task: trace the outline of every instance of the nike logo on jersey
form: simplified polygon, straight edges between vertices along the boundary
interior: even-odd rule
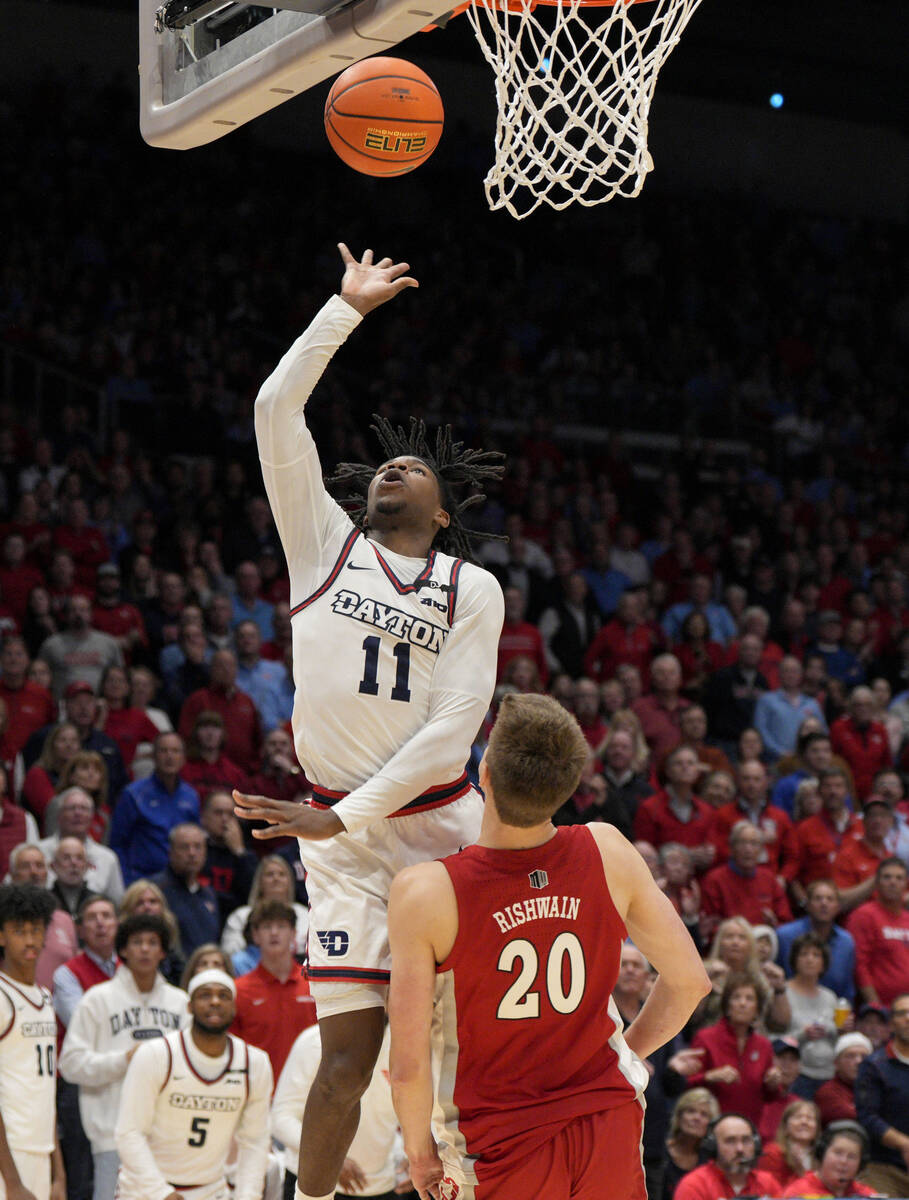
[[[371,571],[376,569],[368,566],[362,566],[351,563],[347,563],[347,568],[351,570]]]

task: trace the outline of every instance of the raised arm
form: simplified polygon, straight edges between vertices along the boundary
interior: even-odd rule
[[[658,972],[657,980],[640,1012],[625,1032],[625,1042],[639,1057],[644,1058],[669,1041],[684,1027],[701,998],[710,992],[711,983],[688,931],[672,904],[656,884],[645,862],[634,848],[614,827],[603,823],[588,826],[599,847],[611,895],[631,939]]]
[[[358,263],[343,243],[339,246],[345,267],[340,296],[331,297],[304,333],[297,339],[262,386],[255,402],[255,428],[259,455],[267,494],[293,577],[295,563],[317,563],[320,549],[340,527],[350,527],[347,517],[325,492],[318,454],[304,417],[305,404],[334,353],[367,313],[408,286],[418,286],[415,280],[405,275],[408,265],[385,258],[376,264],[369,249]]]

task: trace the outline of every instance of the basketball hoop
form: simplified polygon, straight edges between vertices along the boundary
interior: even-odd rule
[[[653,164],[647,148],[649,111],[658,74],[701,0],[538,0],[472,0],[454,11],[466,11],[486,59],[495,72],[498,110],[494,163],[483,182],[490,209],[503,208],[520,220],[544,202],[559,211],[575,201],[590,207],[618,196],[637,197]]]

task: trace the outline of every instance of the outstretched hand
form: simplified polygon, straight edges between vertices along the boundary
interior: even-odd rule
[[[269,828],[252,830],[253,839],[262,840],[283,836],[297,837],[312,840],[324,840],[344,831],[344,825],[330,809],[317,809],[306,804],[293,801],[283,801],[261,796],[248,796],[233,790],[234,814],[241,819],[267,821]]]
[[[345,268],[340,292],[341,298],[363,316],[409,287],[419,287],[418,280],[405,274],[409,269],[409,263],[395,263],[388,256],[375,263],[372,249],[367,249],[358,263],[344,242],[338,245]]]

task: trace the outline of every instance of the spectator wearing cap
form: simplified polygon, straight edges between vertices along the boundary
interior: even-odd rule
[[[107,562],[100,565],[97,570],[95,599],[92,620],[94,627],[117,640],[126,663],[130,663],[134,655],[147,646],[148,642],[144,621],[138,607],[124,599],[121,592],[121,575],[119,567],[115,563]]]
[[[823,1126],[839,1120],[856,1120],[855,1095],[855,1084],[860,1066],[866,1057],[872,1053],[874,1048],[868,1038],[860,1032],[848,1032],[837,1038],[834,1049],[834,1076],[820,1086],[815,1094],[814,1099],[819,1109]]]
[[[140,878],[153,876],[167,867],[169,849],[168,834],[173,827],[184,822],[198,823],[200,812],[199,793],[179,777],[185,760],[183,740],[177,733],[162,733],[157,736],[154,745],[154,769],[151,775],[128,785],[122,793],[113,814],[110,833],[110,845],[119,857],[126,886]]]
[[[769,1142],[776,1137],[781,1118],[788,1107],[801,1098],[791,1090],[800,1072],[800,1052],[798,1039],[790,1036],[775,1037],[772,1042],[773,1056],[772,1062],[780,1083],[780,1092],[776,1097],[765,1100],[759,1127],[759,1131],[764,1142]]]
[[[886,728],[882,723],[872,719],[874,701],[871,689],[863,686],[854,688],[849,698],[849,712],[835,721],[831,728],[831,747],[848,762],[853,774],[858,799],[863,800],[870,794],[874,777],[877,772],[893,764]]]
[[[14,634],[3,640],[0,652],[0,696],[7,708],[7,724],[0,740],[0,760],[11,765],[25,746],[29,737],[37,731],[50,725],[56,716],[56,708],[51,692],[28,679],[29,658],[24,639]]]
[[[237,566],[234,576],[236,588],[232,601],[233,614],[232,623],[234,630],[243,620],[252,620],[259,629],[261,640],[269,640],[273,633],[273,606],[261,596],[261,576],[257,565],[251,561],[244,561]]]
[[[853,1001],[855,994],[855,944],[851,934],[835,921],[840,909],[838,890],[830,879],[822,879],[808,885],[805,896],[805,916],[777,927],[777,934],[779,946],[777,960],[789,977],[792,973],[790,958],[791,950],[796,938],[811,931],[824,942],[829,952],[829,965],[818,981],[838,995]]]
[[[792,915],[785,892],[773,870],[758,863],[765,846],[763,833],[745,818],[737,822],[728,835],[729,860],[709,870],[702,881],[702,930],[707,937],[722,919],[735,915],[742,916],[753,925],[765,923],[775,926],[790,920]]]
[[[191,954],[198,946],[219,941],[221,927],[220,910],[217,896],[212,888],[201,879],[206,862],[207,842],[205,830],[196,823],[185,822],[173,826],[168,833],[168,861],[165,870],[152,879],[160,888],[178,924],[181,950],[187,955]]]
[[[769,780],[767,770],[759,760],[752,760],[741,765],[736,772],[738,787],[736,799],[717,808],[712,815],[709,838],[716,848],[717,861],[722,863],[729,855],[729,833],[740,820],[747,820],[762,834],[763,849],[758,861],[760,865],[769,867],[786,885],[794,878],[799,864],[799,843],[795,829],[788,815],[769,801]]]
[[[874,896],[853,911],[847,924],[856,944],[856,980],[861,998],[865,1001],[892,1006],[894,997],[902,992],[909,980],[909,913],[904,905],[907,881],[907,868],[900,858],[890,857],[881,862],[876,871]]]
[[[780,687],[759,697],[754,709],[754,724],[770,754],[775,758],[790,753],[795,749],[800,725],[807,715],[813,716],[819,721],[821,729],[826,729],[826,720],[817,702],[804,694],[801,689],[802,675],[802,666],[798,659],[788,654],[780,663]]]
[[[883,1195],[909,1197],[909,992],[902,990],[893,996],[891,1014],[892,1032],[889,1042],[865,1058],[859,1068],[855,1086],[855,1106],[858,1120],[870,1136],[870,1164],[862,1173],[862,1179]]]
[[[204,710],[198,714],[192,729],[187,747],[187,760],[181,772],[181,777],[196,789],[202,800],[214,789],[223,789],[245,791],[247,784],[247,776],[225,753],[226,739],[224,721],[219,712]]]
[[[51,669],[53,694],[58,700],[64,695],[67,688],[72,682],[87,682],[92,692],[96,691],[104,671],[111,664],[122,664],[123,658],[120,647],[116,640],[92,627],[92,604],[87,596],[76,594],[67,597],[65,609],[66,628],[61,632],[52,635],[42,643],[38,655]]]
[[[708,625],[710,639],[724,646],[735,638],[737,632],[734,620],[727,607],[711,600],[712,583],[709,575],[698,573],[692,577],[689,589],[689,599],[671,606],[663,618],[662,626],[668,640],[673,643],[681,641],[684,623],[691,613],[698,612],[704,616]]]
[[[659,791],[641,801],[633,822],[634,839],[658,846],[666,842],[678,842],[690,848],[696,868],[703,869],[712,863],[714,851],[708,843],[708,832],[712,811],[693,791],[701,768],[695,753],[689,746],[678,746],[671,750],[664,761],[662,770],[664,785]]]
[[[660,654],[651,663],[651,691],[633,702],[632,710],[639,719],[644,736],[651,750],[653,761],[660,762],[679,741],[681,732],[680,725],[681,712],[691,703],[680,694],[683,674],[678,660],[673,654]]]
[[[881,862],[891,854],[890,843],[898,822],[887,801],[871,795],[861,812],[861,827],[855,830],[845,839],[837,853],[833,866],[833,879],[839,889],[842,910],[847,913],[870,898],[875,886],[875,873]]]
[[[272,712],[272,697],[281,689],[287,678],[287,673],[283,664],[264,659],[261,654],[262,637],[256,622],[245,618],[235,628],[235,637],[237,661],[237,672],[236,681],[239,689],[249,695],[261,716],[265,711]],[[266,733],[277,724],[277,720],[265,728]]]
[[[799,822],[796,827],[799,844],[799,866],[793,884],[793,891],[799,900],[803,900],[805,885],[817,879],[832,877],[835,857],[847,838],[862,831],[861,821],[848,807],[848,783],[844,772],[835,766],[822,771],[819,780],[821,811]]]
[[[889,1010],[884,1005],[865,1003],[859,1007],[856,1023],[856,1029],[865,1035],[872,1044],[873,1049],[878,1049],[886,1044],[890,1035],[890,1017]]]
[[[261,721],[251,698],[236,686],[237,660],[232,651],[219,651],[214,654],[211,664],[211,676],[209,685],[194,692],[185,701],[180,712],[178,728],[184,739],[191,735],[197,716],[203,711],[214,711],[222,717],[226,734],[226,743],[230,748],[233,760],[245,773],[250,774],[257,768],[261,741]]]

